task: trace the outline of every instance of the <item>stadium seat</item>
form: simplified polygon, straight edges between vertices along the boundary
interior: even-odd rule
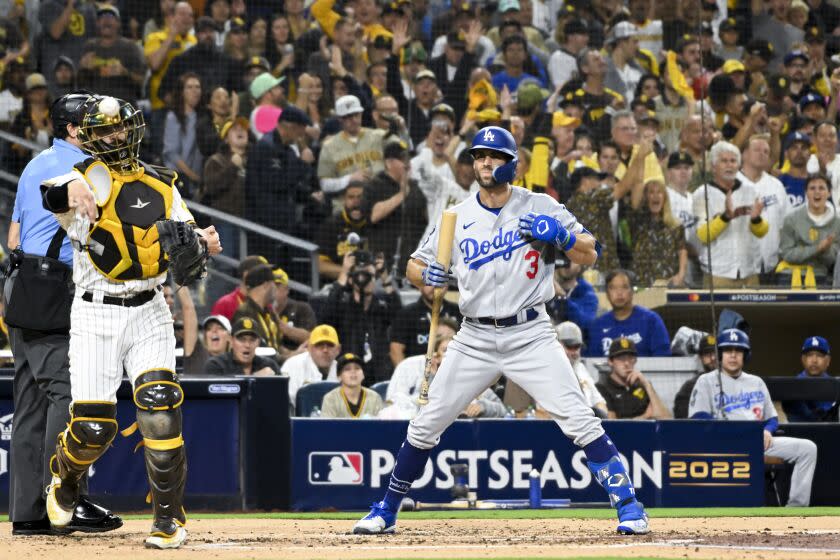
[[[381,397],[384,403],[386,398],[387,390],[389,385],[389,381],[382,381],[372,385],[370,388],[378,393]]]
[[[324,381],[303,385],[298,391],[296,397],[296,402],[295,415],[299,417],[309,417],[315,406],[320,407],[325,394],[337,387],[339,383],[331,381]]]

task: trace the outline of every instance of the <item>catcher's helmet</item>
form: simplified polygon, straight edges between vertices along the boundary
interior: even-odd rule
[[[470,149],[470,153],[474,154],[476,150],[487,149],[497,151],[505,154],[512,159],[516,159],[518,152],[516,143],[511,133],[503,128],[496,126],[487,126],[478,131],[474,137]]]
[[[724,350],[728,348],[734,348],[741,349],[744,353],[744,360],[745,364],[749,360],[751,352],[751,347],[749,337],[744,331],[734,328],[722,330],[717,339],[718,357],[720,360]]]
[[[142,112],[124,100],[106,96],[91,96],[85,105],[83,118],[80,125],[79,138],[82,149],[102,160],[113,170],[123,173],[134,173],[140,168],[139,155],[140,145],[144,134],[145,124]]]
[[[51,108],[50,115],[55,133],[56,137],[65,139],[66,135],[67,125],[79,126],[82,121],[86,102],[90,99],[91,95],[86,93],[72,93],[61,96],[53,103]]]

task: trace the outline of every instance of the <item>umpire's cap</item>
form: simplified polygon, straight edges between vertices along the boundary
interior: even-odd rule
[[[625,337],[621,337],[614,340],[609,347],[608,358],[614,358],[621,355],[630,354],[634,356],[638,355],[637,349],[635,343],[631,340]]]
[[[81,123],[85,113],[85,104],[91,96],[85,92],[65,94],[58,99],[52,104],[50,115],[53,125],[53,130],[58,131],[65,131],[68,124],[79,126]]]
[[[337,360],[337,364],[336,371],[338,375],[340,375],[345,366],[351,363],[357,363],[360,367],[364,368],[364,363],[361,357],[356,354],[352,353],[345,353],[340,356]]]

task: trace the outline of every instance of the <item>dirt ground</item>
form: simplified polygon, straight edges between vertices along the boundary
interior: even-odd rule
[[[168,552],[148,551],[141,547],[149,526],[149,521],[128,521],[120,530],[102,535],[74,535],[63,537],[10,537],[11,523],[0,524],[0,560],[34,560],[42,558],[140,560],[151,558],[202,559],[299,559],[462,558],[607,556],[621,558],[641,557],[755,559],[840,559],[840,517],[779,517],[775,518],[728,518],[652,519],[653,532],[647,536],[628,537],[616,535],[614,521],[565,519],[535,520],[402,520],[395,535],[362,537],[349,534],[353,521],[240,519],[191,519],[188,524],[189,539],[182,549]]]

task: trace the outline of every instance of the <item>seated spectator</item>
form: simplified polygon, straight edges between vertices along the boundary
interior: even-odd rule
[[[323,142],[318,162],[317,173],[323,192],[332,194],[342,192],[351,181],[368,181],[374,174],[383,170],[383,140],[388,131],[362,127],[362,114],[364,110],[358,97],[349,95],[339,98],[335,103],[335,116],[340,120],[342,132],[331,137]]]
[[[596,382],[581,360],[581,351],[583,343],[582,332],[578,325],[570,321],[566,321],[557,325],[556,330],[558,338],[571,364],[588,405],[594,410],[599,417],[606,418],[608,414],[606,402],[596,386]]]
[[[320,250],[319,257],[319,271],[322,277],[330,281],[336,280],[341,272],[343,259],[346,255],[358,250],[369,250],[367,234],[369,225],[364,212],[363,205],[364,183],[353,181],[348,184],[343,194],[343,207],[322,223],[318,232],[317,241]]]
[[[410,177],[410,165],[408,151],[404,145],[397,143],[389,143],[384,150],[385,169],[376,175],[365,190],[364,202],[365,213],[370,219],[369,242],[373,254],[383,252],[390,264],[394,264],[393,259],[398,259],[396,269],[401,272],[405,270],[405,265],[409,256],[419,244],[428,223],[427,206],[426,198],[416,181]]]
[[[225,140],[221,137],[222,130],[228,123],[236,121],[238,109],[238,98],[232,99],[228,90],[223,87],[219,86],[209,93],[209,98],[203,110],[199,112],[196,127],[198,149],[205,158],[209,158],[217,152],[220,144]],[[244,131],[248,132],[250,124],[246,118],[242,117],[246,125]]]
[[[566,321],[555,327],[558,338],[569,360],[582,392],[587,403],[600,418],[607,418],[607,410],[605,401],[595,386],[597,381],[589,372],[586,367],[580,360],[582,344],[582,333],[579,327],[570,321]],[[508,379],[505,384],[504,393],[504,404],[519,417],[533,416],[540,418],[550,419],[551,415],[542,408],[536,399],[523,390],[520,386]]]
[[[425,285],[420,291],[420,296],[417,301],[404,307],[395,315],[394,322],[390,330],[390,356],[392,364],[396,366],[408,356],[413,356],[426,353],[434,294],[434,288]],[[459,310],[457,305],[444,300],[441,305],[440,314],[440,319],[443,323],[449,320],[454,322],[456,332],[460,316]]]
[[[142,52],[135,42],[122,36],[120,14],[117,8],[108,4],[99,4],[96,13],[96,24],[97,36],[85,43],[79,63],[79,79],[80,85],[98,94],[116,97],[135,104],[146,76],[146,66]]]
[[[772,435],[778,428],[777,412],[765,383],[761,377],[745,372],[742,367],[748,361],[751,350],[749,335],[738,329],[726,329],[720,333],[717,344],[720,368],[700,376],[692,393],[688,412],[691,419],[743,420],[758,421],[764,425],[763,448],[766,456],[775,457],[794,464],[787,506],[809,506],[811,497],[811,489],[817,458],[817,446],[810,440]]]
[[[633,270],[639,285],[646,287],[654,285],[657,281],[666,282],[671,287],[684,287],[688,261],[688,254],[683,226],[673,218],[663,176],[657,166],[652,176],[645,177],[643,198],[638,207],[629,213],[630,236],[632,240],[632,255]]]
[[[520,82],[524,80],[533,80],[542,87],[546,87],[547,80],[543,68],[538,68],[528,53],[528,41],[522,36],[517,34],[508,36],[502,43],[500,49],[503,68],[492,76],[492,84],[497,91],[501,92],[506,87],[511,92],[516,91]]]
[[[658,314],[644,307],[633,304],[633,292],[634,288],[630,272],[619,269],[610,272],[606,278],[606,294],[612,310],[595,319],[588,328],[587,356],[607,356],[614,339],[627,338],[633,342],[635,351],[641,356],[670,356],[670,339],[664,323]]]
[[[716,336],[708,334],[701,338],[698,349],[698,358],[702,369],[684,383],[678,391],[675,397],[674,406],[674,418],[681,419],[688,418],[688,407],[690,398],[695,385],[700,375],[715,370],[718,366],[716,342]]]
[[[371,383],[389,379],[393,367],[389,358],[388,331],[393,322],[393,318],[402,305],[399,294],[391,283],[387,284],[382,292],[376,292],[374,280],[376,273],[372,255],[368,252],[358,251],[345,257],[343,268],[338,280],[329,287],[322,318],[323,323],[334,325],[342,342],[343,350],[363,357],[365,366]]]
[[[585,329],[595,318],[598,308],[598,299],[592,285],[582,277],[583,267],[563,256],[558,255],[555,262],[554,279],[555,298],[546,305],[546,309],[554,323],[570,321]]]
[[[233,327],[230,351],[223,354],[209,359],[205,368],[206,373],[210,375],[238,375],[271,376],[280,374],[280,367],[276,360],[255,355],[260,342],[260,335],[253,320],[247,317],[243,317],[235,322]]]
[[[806,339],[803,344],[801,351],[801,360],[803,369],[796,378],[830,378],[828,371],[831,360],[830,347],[828,341],[824,337],[814,336]],[[804,422],[837,421],[837,409],[836,402],[828,401],[783,401],[782,406],[789,422]]]
[[[210,18],[202,15],[195,23],[195,30],[196,44],[182,53],[173,58],[162,80],[160,87],[160,96],[165,97],[171,92],[175,93],[180,78],[187,72],[193,72],[198,75],[202,86],[208,92],[219,86],[224,87],[229,90],[235,90],[239,78],[231,73],[236,69],[231,60],[216,43],[217,32],[216,23]]]
[[[198,196],[200,203],[233,215],[239,217],[244,217],[245,197],[245,170],[249,140],[247,120],[242,117],[237,118],[224,124],[219,133],[221,141],[218,145],[218,151],[204,163],[204,176]],[[234,226],[224,222],[216,226],[220,240],[233,256],[238,255],[238,229]]]
[[[830,283],[831,276],[840,248],[840,220],[835,205],[829,203],[829,181],[824,175],[814,175],[807,178],[806,189],[807,203],[799,207],[786,217],[780,235],[779,255],[781,260],[777,269],[779,272],[790,270],[793,275],[793,283],[801,285],[798,281],[801,275],[799,267],[803,267],[805,274],[804,286],[812,288]]]
[[[57,99],[63,96],[71,93],[79,89],[77,81],[76,67],[72,60],[65,56],[59,56],[56,60],[53,69],[53,78],[52,85],[48,84],[48,88],[53,99]]]
[[[314,156],[309,148],[298,149],[297,144],[304,138],[306,127],[312,124],[305,114],[294,106],[288,106],[282,111],[272,131],[251,146],[247,159],[245,179],[246,201],[245,218],[269,228],[296,235],[304,224],[298,221],[298,208],[313,198],[315,185],[313,168]],[[248,243],[272,262],[284,262],[285,256],[282,246],[261,236],[255,236],[254,241]]]
[[[807,164],[811,151],[811,137],[801,132],[791,132],[785,139],[784,157],[788,165],[786,170],[778,176],[788,195],[789,211],[793,211],[805,203],[805,187],[809,174],[807,168]]]
[[[164,131],[163,158],[164,165],[176,171],[183,183],[180,192],[186,199],[196,195],[203,169],[203,156],[198,148],[196,132],[196,127],[202,92],[202,86],[198,75],[188,71],[179,78],[178,85],[173,94],[173,109],[167,112]]]
[[[231,320],[235,312],[247,297],[247,287],[245,282],[248,272],[252,269],[261,264],[268,264],[267,258],[257,255],[251,255],[242,258],[239,263],[237,273],[240,279],[239,285],[230,292],[220,297],[213,305],[211,312],[212,315],[221,315]]]
[[[207,362],[212,358],[223,355],[230,350],[231,338],[231,325],[227,317],[219,315],[211,315],[202,322],[203,332],[200,343],[196,344],[193,351],[188,355],[185,350],[183,365],[184,373],[190,375],[206,373]]]
[[[397,366],[390,381],[386,395],[386,406],[378,417],[390,419],[411,419],[418,413],[419,407],[417,402],[424,379],[425,367],[425,350],[423,354],[408,357]],[[468,405],[466,409],[461,413],[460,417],[503,417],[506,412],[505,406],[492,389],[488,388]],[[438,329],[431,365],[431,374],[435,374],[456,331],[452,326],[441,324]]]
[[[10,132],[40,146],[44,149],[48,148],[53,133],[51,120],[49,116],[52,101],[49,96],[45,77],[39,73],[32,73],[25,78],[25,97],[21,111],[16,115],[11,126]],[[7,163],[13,173],[20,173],[32,156],[32,150],[20,144],[12,143],[10,147],[10,157]]]
[[[283,337],[279,327],[279,318],[272,308],[276,293],[276,285],[271,267],[266,264],[260,264],[250,270],[246,278],[247,295],[244,302],[240,305],[233,317],[234,324],[242,318],[250,318],[255,325],[256,332],[264,344],[276,350],[278,362],[282,362],[290,353],[281,343]]]
[[[596,383],[596,388],[605,399],[609,419],[655,419],[659,420],[671,418],[671,414],[656,392],[652,384],[639,370],[635,369],[638,354],[635,345],[629,338],[614,339],[609,348],[608,360],[611,370],[605,381]]]
[[[23,107],[23,100],[26,89],[25,85],[27,76],[25,64],[17,59],[13,59],[2,71],[2,91],[0,91],[0,129],[5,130],[9,130],[16,117],[21,111]]]
[[[325,394],[321,405],[322,416],[326,418],[369,418],[377,416],[383,407],[382,399],[377,392],[362,386],[365,377],[362,358],[352,353],[345,353],[338,358],[336,368],[340,386]]]
[[[710,157],[712,168],[712,181],[696,190],[693,196],[694,213],[698,218],[697,237],[702,245],[698,251],[706,288],[713,281],[717,288],[739,288],[759,285],[760,238],[768,232],[769,224],[762,214],[764,205],[755,187],[748,183],[742,183],[737,177],[741,159],[740,151],[731,143],[720,141],[713,146]],[[709,252],[704,246],[710,246]]]
[[[309,337],[306,351],[291,357],[282,364],[281,374],[289,377],[289,391],[290,405],[294,410],[298,390],[306,384],[324,381],[337,381],[336,368],[336,358],[341,350],[338,335],[334,328],[329,325],[323,324],[315,327]]]
[[[274,268],[273,273],[276,290],[273,304],[273,308],[279,319],[278,327],[283,338],[282,342],[285,348],[291,352],[296,353],[298,347],[309,339],[310,333],[316,326],[316,317],[312,308],[308,303],[289,298],[289,280],[288,275],[282,268]]]

